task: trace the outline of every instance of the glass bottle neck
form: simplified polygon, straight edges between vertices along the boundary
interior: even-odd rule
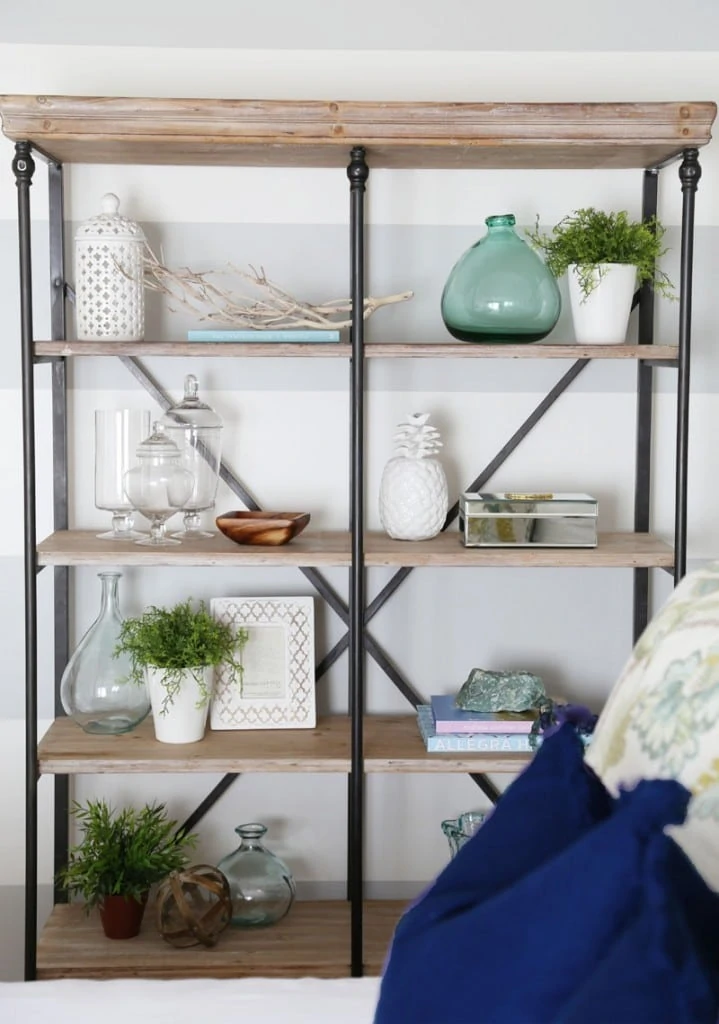
[[[250,825],[248,826],[240,826],[235,830],[241,839],[241,846],[245,849],[263,849],[263,839],[266,832],[266,827],[259,825]]]
[[[502,215],[495,215],[485,218],[485,224],[489,234],[495,235],[499,234],[510,235],[516,235],[515,228],[516,220],[513,214],[506,214]]]
[[[103,613],[108,612],[119,615],[118,588],[118,584],[121,577],[121,573],[100,573],[99,577],[102,583],[101,610]]]

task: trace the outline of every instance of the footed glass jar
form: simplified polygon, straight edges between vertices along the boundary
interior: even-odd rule
[[[232,925],[241,927],[266,926],[276,923],[288,913],[295,896],[294,880],[287,866],[264,846],[262,840],[268,828],[260,823],[247,823],[235,829],[241,840],[239,848],[221,860],[218,866],[229,882],[232,899]]]
[[[185,376],[183,401],[177,405],[171,407],[160,421],[167,435],[181,450],[183,467],[192,474],[194,481],[192,492],[183,507],[183,530],[172,535],[179,539],[200,539],[213,537],[215,533],[201,529],[201,512],[213,509],[218,488],[221,459],[221,435],[223,424],[218,414],[199,398],[197,377],[191,374]]]
[[[449,332],[457,339],[470,342],[517,343],[538,341],[547,336],[557,323],[561,310],[561,299],[556,280],[543,261],[516,233],[514,215],[506,214],[486,218],[488,233],[463,254],[452,270],[445,286],[441,302],[442,317]]]
[[[150,537],[136,541],[140,545],[158,546],[177,545],[179,541],[165,537],[165,522],[182,508],[192,493],[194,482],[192,474],[181,466],[182,452],[165,433],[164,426],[157,421],[153,426],[153,434],[139,445],[136,451],[137,465],[125,473],[123,480],[125,492],[132,506],[151,523]]]
[[[88,733],[103,734],[118,734],[130,731],[146,717],[151,707],[146,687],[138,685],[130,679],[131,667],[129,654],[124,653],[115,658],[113,654],[118,641],[122,622],[118,601],[118,585],[121,574],[117,572],[105,572],[98,574],[102,584],[102,593],[100,614],[77,646],[63,674],[61,682],[61,700],[65,712]]]

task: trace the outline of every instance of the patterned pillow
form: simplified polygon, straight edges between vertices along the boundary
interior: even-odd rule
[[[617,793],[620,785],[631,785],[641,778],[675,778],[693,793],[686,824],[670,831],[712,888],[719,891],[719,562],[686,576],[641,636],[600,717],[586,759],[612,793]]]

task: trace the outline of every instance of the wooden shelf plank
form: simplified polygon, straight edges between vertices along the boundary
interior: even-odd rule
[[[474,344],[454,342],[426,343],[378,343],[368,343],[365,349],[366,358],[397,359],[433,358],[506,359],[583,359],[624,360],[647,359],[671,362],[678,358],[678,346],[669,344],[639,345],[607,345],[549,344],[542,342],[530,344]],[[99,356],[104,357],[122,356],[149,357],[153,356],[259,358],[350,358],[351,351],[348,343],[331,344],[321,343],[209,343],[165,341],[119,342],[68,341],[36,341],[35,356],[45,357]]]
[[[247,566],[348,566],[350,561],[349,533],[342,531],[313,531],[309,529],[286,545],[272,546],[237,545],[218,532],[212,539],[182,541],[180,545],[154,548],[130,542],[98,539],[94,530],[56,531],[38,545],[38,565],[114,565],[137,566],[220,566],[224,565]]]
[[[394,540],[379,532],[372,532],[365,539],[366,565],[371,566],[436,566],[572,567],[672,567],[674,561],[672,547],[650,534],[634,533],[600,533],[597,548],[467,548],[462,545],[459,533],[456,529],[452,529],[428,541],[412,542]]]
[[[420,736],[415,715],[376,716],[365,716],[364,755],[365,773],[520,773],[534,755],[528,753],[428,753]]]
[[[157,742],[150,719],[128,734],[107,737],[87,734],[69,718],[55,719],[38,745],[38,766],[41,774],[139,773],[234,772],[267,772],[348,773],[350,769],[350,732],[348,716],[328,716],[320,719],[315,730],[284,730],[208,731],[205,740],[184,746]],[[367,773],[419,772],[519,772],[532,755],[499,753],[427,754],[419,734],[415,714],[369,715],[365,718],[365,769]]]
[[[38,565],[211,566],[219,565],[308,566],[348,566],[350,562],[349,534],[342,532],[306,532],[289,544],[277,547],[236,545],[220,534],[209,540],[183,542],[181,546],[154,549],[129,542],[99,540],[93,530],[56,531],[38,545]],[[673,567],[673,552],[669,545],[649,534],[619,533],[600,534],[598,547],[592,549],[570,548],[467,548],[462,545],[458,531],[452,529],[429,541],[415,542],[396,541],[379,532],[368,532],[365,541],[366,564],[371,567],[380,566],[431,567],[447,566],[479,567],[486,566],[527,567]]]
[[[39,771],[43,774],[58,774],[184,772],[323,772],[348,773],[350,768],[349,719],[345,716],[330,716],[320,720],[316,729],[208,731],[205,739],[195,744],[180,745],[161,743],[155,739],[152,722],[148,719],[133,731],[120,736],[99,736],[86,733],[69,718],[60,718],[54,721],[38,745]]]
[[[365,145],[370,167],[605,168],[651,167],[676,157],[684,148],[706,145],[717,109],[713,102],[625,103],[466,103],[230,100],[7,95],[0,97],[3,132],[11,141],[28,140],[60,162],[288,166],[346,166],[351,146]]]
[[[74,978],[101,980],[113,978],[173,979],[182,978],[299,977],[308,975],[327,978],[348,976],[350,972],[350,914],[348,901],[297,901],[283,921],[267,929],[227,929],[214,948],[175,949],[161,939],[156,929],[153,906],[149,906],[138,938],[119,942],[105,938],[96,912],[86,915],[82,906],[77,904],[55,906],[39,939],[37,958],[37,975],[39,980]],[[406,904],[401,901],[380,900],[366,902],[364,916],[365,968],[367,974],[378,976],[396,923]]]

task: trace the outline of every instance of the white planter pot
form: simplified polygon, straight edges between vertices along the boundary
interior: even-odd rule
[[[575,264],[568,268],[568,278],[570,301],[575,337],[577,343],[598,344],[620,344],[625,341],[636,281],[636,267],[626,264],[606,263],[594,271],[594,279],[598,282],[587,298],[583,295]]]
[[[184,670],[179,692],[174,695],[171,702],[166,702],[167,690],[161,681],[166,670],[147,666],[145,670],[150,697],[156,738],[159,742],[181,744],[192,743],[202,740],[205,734],[209,702],[198,708],[202,694],[195,675],[202,674],[206,688],[211,694],[214,680],[214,669],[210,667]]]

